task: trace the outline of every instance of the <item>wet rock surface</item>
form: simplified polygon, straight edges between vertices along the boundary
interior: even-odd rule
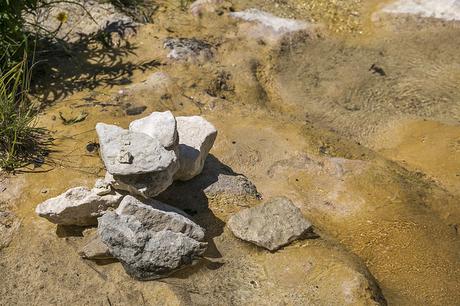
[[[302,215],[301,211],[288,199],[284,197],[277,197],[269,200],[263,204],[252,208],[245,209],[232,216],[228,222],[228,226],[234,235],[239,238],[265,248],[271,251],[275,251],[280,248],[304,236],[307,232],[311,230],[312,225]]]
[[[242,31],[247,35],[254,38],[269,39],[276,40],[287,34],[304,30],[313,27],[308,23],[303,21],[283,18],[278,17],[266,12],[255,9],[249,9],[241,12],[233,12],[228,15],[234,18],[251,23],[249,26],[243,27]]]
[[[56,197],[48,200],[38,205],[35,210],[38,215],[54,223],[64,225],[77,225],[81,226],[97,224],[97,217],[101,216],[104,212],[110,208],[116,208],[124,196],[116,191],[101,196],[96,192],[85,187],[75,187]]]

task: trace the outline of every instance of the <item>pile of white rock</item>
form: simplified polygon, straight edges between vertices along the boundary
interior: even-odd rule
[[[204,229],[193,222],[187,214],[173,207],[152,199],[166,189],[176,180],[187,181],[201,173],[207,156],[217,136],[217,131],[213,125],[200,116],[174,117],[172,113],[168,112],[155,112],[144,118],[131,122],[128,129],[102,123],[96,124],[96,131],[99,138],[101,156],[107,171],[105,178],[97,180],[94,188],[79,187],[73,188],[58,196],[39,204],[36,209],[37,214],[56,224],[85,226],[98,224],[98,236],[92,244],[98,246],[101,255],[112,256],[120,261],[128,273],[137,279],[146,280],[160,278],[185,265],[190,264],[204,254],[207,245],[204,241],[205,235]]]

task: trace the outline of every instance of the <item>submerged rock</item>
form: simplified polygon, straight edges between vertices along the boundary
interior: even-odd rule
[[[210,44],[204,41],[193,38],[167,38],[164,43],[164,48],[171,50],[168,54],[167,57],[171,59],[180,60],[199,59],[208,60],[213,57],[213,53]]]
[[[272,251],[274,251],[305,235],[311,228],[310,222],[303,218],[301,211],[288,199],[284,197],[279,197],[271,199],[265,203],[252,208],[245,209],[234,215],[229,220],[228,225],[233,234],[239,238],[248,241]]]
[[[429,17],[447,20],[460,20],[460,0],[449,0],[445,1],[437,0],[399,0],[391,3],[383,7],[382,11],[387,13],[398,14],[407,14],[416,15],[424,17]]]
[[[183,266],[191,264],[206,251],[207,243],[200,242],[204,237],[204,231],[197,225],[185,217],[185,213],[181,213],[176,209],[157,201],[151,201],[144,203],[128,195],[116,212],[110,212],[99,218],[98,232],[103,242],[108,246],[110,253],[122,263],[126,271],[133,277],[140,280],[146,280],[157,279],[168,275]]]
[[[175,169],[177,159],[174,151],[169,151],[162,146],[159,140],[151,137],[146,134],[129,131],[113,125],[98,123],[95,128],[99,138],[101,156],[108,172],[115,175],[125,176],[167,171],[172,168]]]
[[[129,130],[134,132],[143,133],[153,138],[158,139],[159,143],[165,148],[170,149],[177,147],[178,138],[177,131],[177,126],[176,119],[170,111],[164,112],[152,112],[149,116],[136,120],[132,121],[129,126]]]
[[[232,17],[252,23],[251,25],[242,29],[245,34],[254,38],[271,39],[277,40],[286,34],[308,29],[313,26],[303,21],[281,18],[257,9],[248,9],[240,12],[235,12],[228,14]]]
[[[217,136],[217,131],[214,126],[202,117],[198,116],[192,116],[188,117],[176,117],[179,136],[179,157],[180,167],[174,178],[176,179],[185,181],[190,179],[201,173],[203,169],[205,161],[209,152],[212,147]]]
[[[117,192],[113,192],[103,195],[99,195],[95,190],[91,190],[85,187],[75,187],[56,197],[50,199],[38,205],[35,210],[38,215],[49,220],[50,222],[63,225],[73,225],[84,226],[97,224],[97,217],[101,216],[108,208],[116,208],[124,196]]]

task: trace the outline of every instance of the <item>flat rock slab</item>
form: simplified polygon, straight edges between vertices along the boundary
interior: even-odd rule
[[[217,129],[210,123],[201,116],[190,116],[186,117],[178,117],[176,118],[179,137],[179,155],[180,167],[175,175],[175,179],[182,180],[189,180],[199,174],[200,174],[203,169],[206,158],[209,152],[212,147],[217,136]]]
[[[176,119],[170,111],[164,112],[152,112],[149,116],[136,120],[132,121],[129,126],[129,130],[135,132],[139,133],[143,133],[153,138],[158,139],[159,143],[164,147],[168,149],[172,148],[177,146],[178,142],[177,127]]]
[[[140,280],[150,280],[165,277],[179,268],[190,264],[203,255],[208,243],[197,241],[204,239],[204,230],[186,217],[186,214],[170,206],[157,201],[142,202],[128,195],[115,212],[110,212],[99,218],[98,232],[102,241],[108,248],[111,254],[120,261],[129,275]]]
[[[284,197],[278,197],[269,200],[265,203],[255,207],[243,210],[232,216],[228,222],[228,227],[236,237],[273,251],[277,250],[282,247],[303,236],[311,229],[311,223],[304,219],[300,210],[288,199]]]
[[[153,138],[143,133],[139,133],[126,130],[114,125],[99,123],[96,126],[96,131],[98,135],[100,144],[100,153],[108,172],[114,175],[134,175],[141,174],[164,171],[173,166],[176,162],[177,158],[174,151],[165,149],[160,143],[158,139]]]
[[[100,196],[96,190],[91,190],[85,187],[75,187],[56,197],[50,199],[38,205],[35,210],[37,214],[53,223],[63,225],[71,225],[84,226],[97,224],[97,217],[101,216],[108,208],[116,208],[124,196],[116,191]]]

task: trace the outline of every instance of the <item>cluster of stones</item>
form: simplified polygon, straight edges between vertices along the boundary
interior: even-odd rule
[[[37,214],[56,224],[84,226],[98,225],[98,235],[82,252],[83,256],[89,258],[113,257],[121,262],[128,274],[138,279],[145,280],[160,278],[185,265],[190,264],[204,254],[207,245],[204,241],[205,231],[191,220],[187,214],[173,207],[153,199],[172,184],[176,180],[187,181],[200,174],[203,169],[205,160],[217,136],[217,131],[214,126],[200,116],[174,117],[172,113],[168,112],[155,112],[144,118],[131,122],[128,129],[102,123],[95,125],[100,145],[100,154],[107,171],[105,178],[96,180],[94,188],[79,187],[73,188],[58,196],[39,204],[36,209]]]
[[[206,252],[205,230],[194,222],[185,212],[154,199],[176,180],[189,181],[203,171],[205,161],[217,135],[217,129],[200,116],[175,117],[169,112],[155,112],[144,118],[131,122],[128,129],[101,123],[96,125],[100,146],[100,154],[107,171],[104,179],[98,179],[92,189],[81,187],[73,188],[38,205],[36,209],[37,214],[56,224],[84,226],[97,225],[97,235],[79,252],[83,258],[96,260],[114,258],[120,261],[129,275],[140,280],[150,280],[164,277],[178,269],[199,259]],[[303,218],[301,211],[288,198],[278,197],[252,208],[244,209],[231,217],[227,225],[235,236],[269,250],[274,251],[302,237],[311,230],[311,224]],[[245,193],[258,197],[257,188],[243,176],[221,174],[216,185],[209,185],[204,191],[210,193],[229,192],[234,196]],[[198,186],[202,179],[197,178]]]

